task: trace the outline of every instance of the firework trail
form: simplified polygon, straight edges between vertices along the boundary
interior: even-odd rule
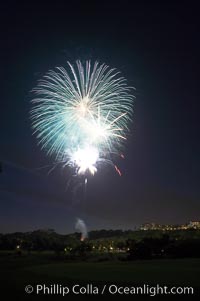
[[[81,232],[81,239],[79,240],[84,241],[88,236],[88,234],[86,225],[84,221],[78,218],[77,219],[75,226],[76,229]]]
[[[97,172],[99,164],[103,162],[113,165],[120,175],[120,170],[113,163],[111,159],[111,154],[123,155],[121,154],[132,117],[133,110],[132,107],[134,97],[131,92],[132,88],[128,86],[125,79],[114,69],[110,69],[107,65],[96,62],[93,64],[88,60],[84,65],[78,60],[75,66],[68,62],[67,70],[62,67],[58,67],[53,71],[49,71],[38,83],[37,87],[33,89],[36,97],[32,100],[33,106],[31,113],[32,127],[42,148],[46,150],[48,154],[55,156],[56,162],[62,163],[64,166],[68,165],[74,168],[77,174],[87,175],[88,173],[93,175]]]

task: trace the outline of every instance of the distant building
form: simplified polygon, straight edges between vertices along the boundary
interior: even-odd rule
[[[159,224],[153,223],[146,223],[141,225],[140,230],[162,230],[162,228],[163,226]]]
[[[179,230],[196,229],[200,229],[200,221],[191,221],[190,223],[179,225],[172,225],[164,224],[148,223],[142,224],[139,229],[142,230],[146,231],[147,230],[157,230],[168,231]]]
[[[188,228],[199,229],[200,229],[200,221],[190,221],[189,225],[188,223]]]

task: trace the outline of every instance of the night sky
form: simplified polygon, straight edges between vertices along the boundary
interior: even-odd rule
[[[200,128],[199,116],[200,112],[199,90],[200,86],[200,65],[199,12],[193,1],[151,1],[82,1],[65,1],[59,5],[46,2],[38,4],[34,1],[27,1],[23,4],[19,1],[9,1],[1,5],[0,13],[1,31],[1,102],[0,135],[0,161],[2,165],[0,176],[0,232],[27,231],[36,229],[52,228],[61,233],[73,232],[76,217],[82,218],[88,226],[89,230],[103,228],[131,229],[145,222],[169,223],[178,224],[200,219],[200,144],[199,140]],[[98,61],[120,70],[130,85],[136,87],[133,122],[124,153],[126,159],[116,161],[122,172],[122,177],[118,176],[112,168],[104,167],[93,177],[89,178],[86,196],[82,198],[80,187],[75,194],[73,188],[67,189],[67,184],[71,171],[58,168],[48,175],[49,168],[38,169],[54,162],[37,145],[36,139],[32,134],[29,117],[30,101],[33,96],[30,92],[45,72],[57,66],[66,66],[67,61],[75,62],[76,59]],[[78,185],[75,180],[74,187]]]

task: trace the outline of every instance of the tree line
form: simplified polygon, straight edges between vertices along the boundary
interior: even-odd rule
[[[155,258],[170,258],[193,257],[200,257],[200,234],[198,230],[187,232],[177,231],[176,233],[159,231],[139,231],[107,230],[90,231],[89,238],[83,242],[80,241],[81,233],[76,233],[65,235],[58,234],[54,230],[50,229],[48,230],[39,230],[31,232],[23,233],[18,232],[9,234],[0,234],[0,250],[14,250],[16,253],[20,254],[26,250],[29,254],[33,251],[43,251],[47,250],[55,252],[71,259],[80,258],[104,256],[109,253],[108,259],[118,256],[124,260],[148,259]]]

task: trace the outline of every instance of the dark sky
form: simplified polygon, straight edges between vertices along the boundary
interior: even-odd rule
[[[145,222],[172,223],[182,223],[200,219],[200,159],[199,124],[200,104],[199,97],[200,63],[199,56],[200,50],[198,6],[192,1],[107,1],[64,1],[66,4],[51,4],[45,1],[41,4],[31,1],[8,1],[0,7],[1,37],[0,57],[1,62],[0,161],[2,165],[0,176],[0,232],[25,231],[41,228],[52,228],[63,233],[74,231],[75,217],[83,218],[90,229],[105,228],[133,228]],[[117,162],[123,174],[120,178],[112,169],[105,167],[94,177],[89,179],[86,196],[81,198],[81,189],[74,195],[73,189],[66,190],[70,170],[64,171],[57,169],[48,176],[49,169],[36,169],[52,163],[53,159],[47,158],[37,145],[37,141],[32,135],[29,115],[31,95],[30,91],[45,72],[57,66],[65,66],[67,61],[73,62],[77,59],[85,60],[89,59],[104,62],[111,67],[118,68],[128,80],[129,85],[136,87],[133,123],[126,147],[124,159]],[[73,183],[76,190],[78,182]]]

